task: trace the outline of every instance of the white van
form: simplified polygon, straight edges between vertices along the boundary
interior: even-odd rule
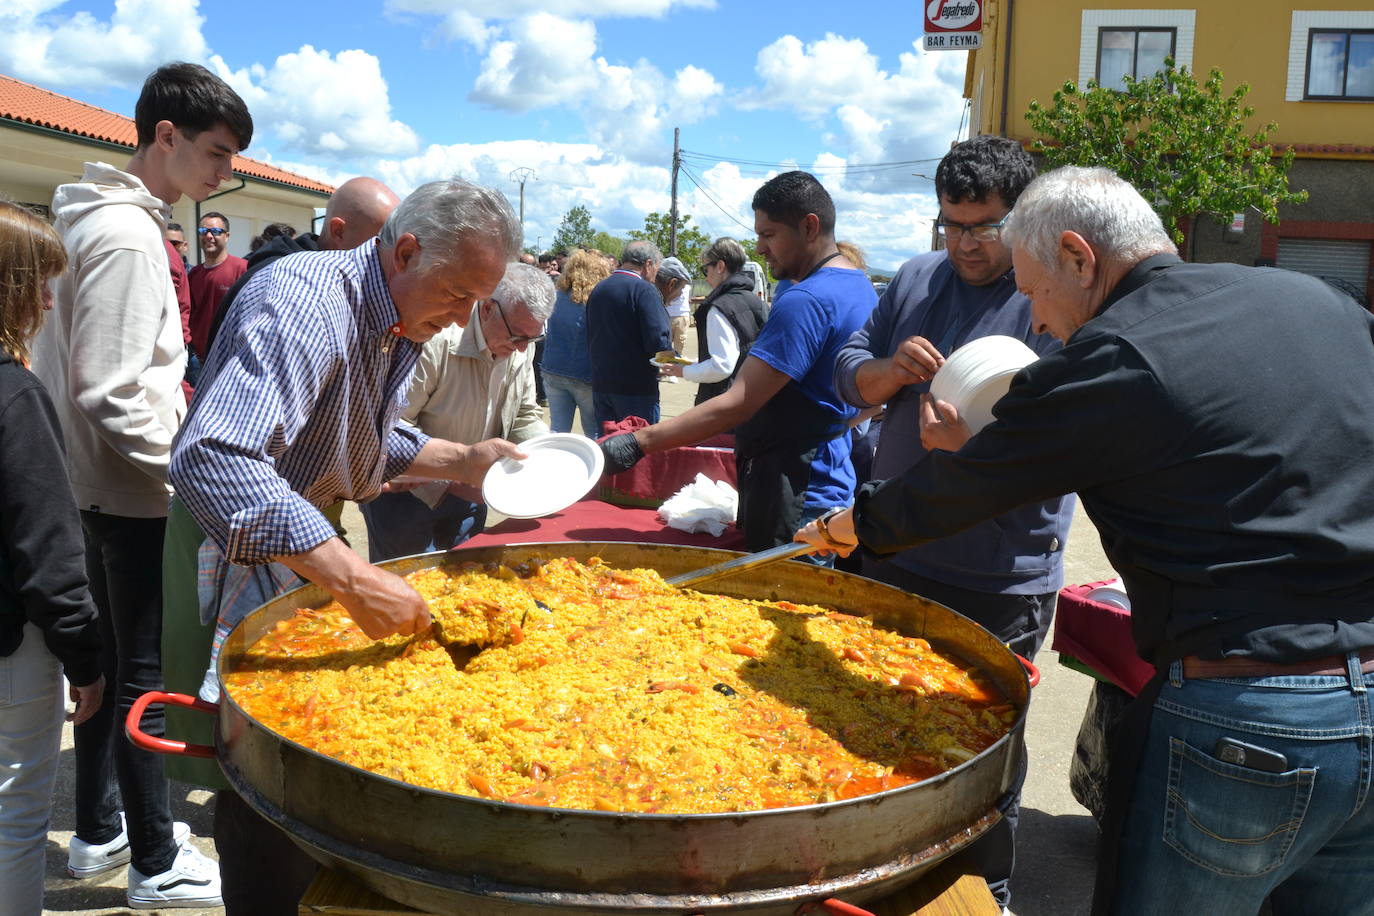
[[[769,290],[763,269],[756,261],[746,260],[741,270],[753,277],[753,292],[761,298],[767,305],[770,301]]]

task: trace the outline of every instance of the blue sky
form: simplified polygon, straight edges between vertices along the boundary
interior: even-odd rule
[[[116,3],[0,0],[0,72],[130,116],[141,79],[160,62],[177,59],[197,60],[224,76],[247,100],[258,129],[247,155],[334,183],[358,174],[376,175],[402,193],[427,180],[456,174],[519,195],[512,170],[534,170],[524,189],[527,242],[547,245],[570,206],[587,206],[595,228],[621,235],[641,226],[647,212],[668,210],[673,127],[680,127],[688,173],[679,180],[680,209],[711,235],[748,235],[752,191],[770,175],[794,165],[817,173],[837,201],[839,236],[863,246],[873,266],[888,271],[927,246],[936,206],[928,176],[951,141],[967,132],[962,89],[965,54],[920,51],[920,0],[855,0],[842,4],[807,0],[394,0],[379,4],[184,0],[120,0]]]

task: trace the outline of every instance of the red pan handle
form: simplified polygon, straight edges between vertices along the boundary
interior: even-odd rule
[[[1015,656],[1025,669],[1029,680],[1029,686],[1033,688],[1039,684],[1041,679],[1040,671],[1037,666],[1028,659],[1018,654]]]
[[[216,751],[214,746],[195,744],[147,735],[141,729],[141,721],[146,708],[155,703],[169,704],[194,709],[207,714],[218,715],[219,706],[187,695],[155,691],[148,691],[135,700],[126,719],[125,727],[126,735],[133,744],[141,749],[157,753],[196,758],[216,758]]]
[[[812,913],[826,913],[832,916],[876,916],[870,911],[834,898],[824,900],[805,903],[797,911],[797,916]]]

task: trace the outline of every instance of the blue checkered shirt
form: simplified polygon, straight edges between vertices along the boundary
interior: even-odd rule
[[[341,499],[368,501],[411,464],[428,437],[398,420],[420,347],[389,332],[399,315],[388,291],[375,241],[351,251],[304,252],[285,257],[259,271],[235,298],[207,362],[191,409],[174,443],[169,474],[177,495],[231,563],[258,564],[277,556],[300,554],[335,536],[335,530],[319,510]]]

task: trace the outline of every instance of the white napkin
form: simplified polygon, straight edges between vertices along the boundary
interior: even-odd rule
[[[705,532],[717,537],[721,535],[727,526],[735,521],[738,498],[737,490],[728,483],[709,479],[704,473],[698,473],[694,480],[663,503],[658,510],[659,515],[670,527],[690,533]]]

